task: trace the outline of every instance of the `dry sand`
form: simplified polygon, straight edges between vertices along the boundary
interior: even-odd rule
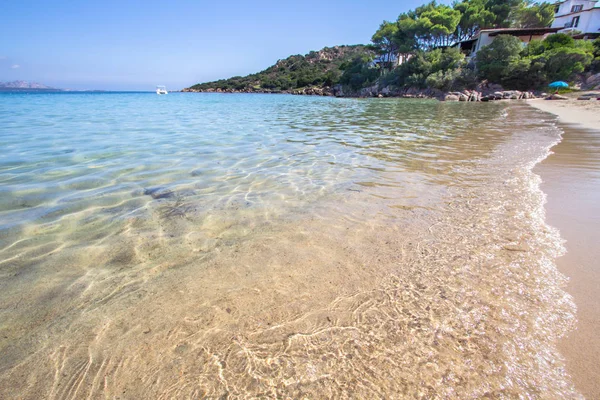
[[[600,214],[600,100],[583,101],[572,98],[565,101],[551,101],[539,100],[529,101],[532,106],[557,115],[559,123],[564,130],[563,141],[552,149],[554,153],[534,169],[543,178],[542,190],[548,195],[546,208],[548,224],[558,228],[566,242],[567,254],[557,260],[558,268],[569,277],[568,292],[573,295],[578,308],[577,315],[578,320],[577,329],[560,342],[561,352],[567,357],[567,367],[574,380],[577,389],[588,399],[600,399],[600,315]]]
[[[528,100],[531,105],[541,110],[557,115],[560,122],[567,124],[576,124],[588,129],[600,129],[600,101],[595,99],[591,100],[577,100],[577,97],[584,95],[599,94],[595,98],[600,97],[600,91],[583,92],[568,94],[569,100],[548,100],[542,99]]]

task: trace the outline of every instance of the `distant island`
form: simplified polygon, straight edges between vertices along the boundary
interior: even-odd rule
[[[527,0],[464,0],[455,2],[452,6],[430,2],[400,15],[396,21],[384,21],[373,35],[369,45],[340,46],[329,47],[303,55],[291,56],[256,74],[197,84],[182,90],[186,92],[253,93],[283,93],[317,95],[333,95],[341,97],[431,97],[447,100],[477,101],[481,99],[520,98],[532,95],[531,91],[543,91],[552,81],[564,81],[591,89],[600,88],[600,35],[596,32],[583,32],[576,29],[579,20],[571,10],[571,1],[559,3],[535,2]],[[577,13],[591,11],[592,4],[576,8]],[[504,88],[514,89],[507,93]]]
[[[24,81],[20,80],[8,82],[0,82],[0,91],[25,91],[23,90],[32,91],[62,91],[59,89],[41,84],[40,83]]]

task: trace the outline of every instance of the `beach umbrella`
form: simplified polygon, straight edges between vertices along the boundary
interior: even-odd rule
[[[569,87],[568,83],[567,83],[563,81],[555,81],[557,82],[550,83],[549,86],[551,88],[567,88]]]

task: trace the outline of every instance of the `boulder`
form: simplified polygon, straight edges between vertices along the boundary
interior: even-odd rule
[[[504,91],[502,94],[502,98],[505,99],[517,100],[522,98],[522,92],[514,90],[512,91]]]
[[[585,83],[585,87],[590,88],[594,88],[595,91],[596,89],[596,88],[600,87],[600,73],[594,75],[592,75],[586,79]]]
[[[484,81],[477,85],[476,90],[486,96],[491,94],[495,92],[501,92],[504,90],[502,86],[497,84],[493,84],[486,81]]]
[[[556,94],[549,95],[551,96],[546,97],[546,100],[568,100],[568,97]]]
[[[458,96],[451,94],[447,94],[443,99],[443,101],[460,101],[459,96]]]
[[[378,93],[378,86],[376,85],[372,85],[374,86],[364,88],[360,90],[360,97],[376,97],[376,96]]]
[[[338,84],[333,87],[333,92],[334,96],[339,97],[344,97],[344,93],[342,84]]]
[[[391,94],[391,90],[389,86],[385,86],[387,87],[382,88],[380,92],[382,95],[386,96],[390,96]]]

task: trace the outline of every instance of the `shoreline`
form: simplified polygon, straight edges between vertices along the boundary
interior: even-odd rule
[[[574,299],[577,309],[577,327],[558,342],[560,353],[565,357],[567,370],[579,392],[589,399],[600,398],[600,384],[597,379],[600,374],[600,339],[597,334],[600,329],[600,299],[598,295],[600,284],[600,270],[597,266],[600,250],[596,248],[600,235],[600,192],[597,188],[600,180],[600,158],[597,151],[600,147],[600,101],[583,101],[572,98],[562,101],[530,100],[528,104],[541,111],[555,115],[559,126],[563,130],[562,141],[553,147],[551,155],[534,167],[534,172],[542,178],[541,188],[547,196],[545,207],[547,224],[559,229],[561,236],[565,241],[566,254],[555,260],[558,270],[569,278],[565,289]]]
[[[332,87],[308,87],[296,89],[284,90],[258,89],[246,89],[242,90],[232,89],[205,89],[200,90],[187,88],[182,89],[179,93],[240,94],[273,94],[318,97],[326,97],[350,99],[392,98],[399,99],[429,99],[444,102],[486,102],[516,100],[526,100],[539,99],[540,92],[512,90],[505,90],[496,84],[488,87],[479,87],[475,90],[445,91],[430,88],[420,89],[414,87],[391,89],[387,87],[381,89],[376,86],[364,88],[357,91],[352,91],[339,85]]]
[[[578,100],[571,95],[568,100],[556,100],[534,99],[528,100],[528,103],[539,110],[553,114],[558,117],[559,122],[567,124],[574,124],[581,128],[595,130],[600,130],[600,101],[596,100]],[[586,92],[575,93],[578,96]]]

